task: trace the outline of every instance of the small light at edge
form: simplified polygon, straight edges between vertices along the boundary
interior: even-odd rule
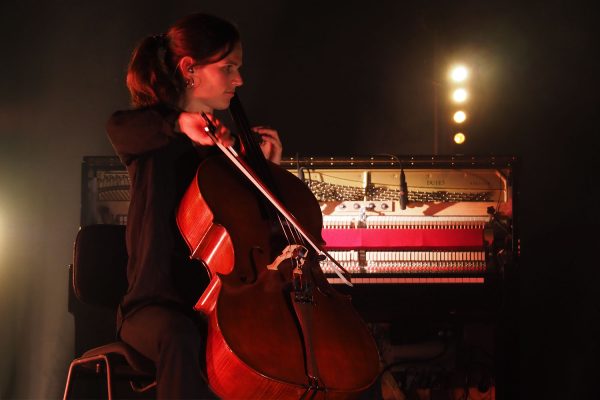
[[[463,133],[459,132],[454,135],[454,142],[459,145],[464,143],[466,141],[466,137]]]

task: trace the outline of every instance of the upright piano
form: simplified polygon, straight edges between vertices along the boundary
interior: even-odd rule
[[[323,217],[323,235],[327,250],[351,275],[352,288],[343,284],[334,272],[330,261],[322,261],[321,266],[331,283],[351,297],[356,308],[372,327],[382,354],[382,364],[400,366],[399,372],[412,370],[413,376],[430,376],[433,366],[417,360],[437,360],[436,368],[454,373],[460,369],[460,359],[468,356],[477,371],[486,371],[487,376],[498,376],[500,372],[490,372],[499,361],[495,356],[502,346],[502,314],[507,312],[508,298],[516,296],[515,276],[519,247],[516,213],[518,160],[514,157],[474,156],[417,156],[384,155],[355,157],[284,157],[281,166],[305,182],[320,203]],[[129,183],[126,171],[116,157],[85,157],[83,161],[81,224],[126,224],[129,198]],[[85,323],[79,322],[79,329],[84,330]],[[472,349],[484,349],[481,354]],[[72,311],[81,307],[71,305]]]

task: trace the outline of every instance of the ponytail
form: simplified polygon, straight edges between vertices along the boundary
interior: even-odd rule
[[[177,75],[167,65],[166,53],[168,52],[168,40],[166,35],[159,35],[145,38],[136,48],[133,53],[128,69],[126,81],[131,97],[132,104],[136,107],[142,107],[154,105],[160,103],[176,105],[179,97],[180,89],[177,87],[181,84],[176,81]]]

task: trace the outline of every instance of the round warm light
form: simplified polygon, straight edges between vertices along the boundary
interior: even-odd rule
[[[459,132],[454,135],[454,142],[459,145],[464,143],[466,139],[466,137],[463,133]]]
[[[453,120],[457,123],[461,123],[465,121],[466,119],[466,113],[462,111],[457,111],[453,116]]]
[[[450,75],[451,79],[455,82],[462,82],[466,80],[468,76],[468,69],[464,66],[456,66],[451,70]]]
[[[459,88],[454,91],[452,95],[452,98],[455,102],[460,103],[465,102],[468,97],[468,93],[465,89],[461,88]]]

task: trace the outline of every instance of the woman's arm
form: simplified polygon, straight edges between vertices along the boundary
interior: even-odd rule
[[[113,146],[123,161],[127,164],[135,157],[142,154],[165,146],[173,140],[177,135],[174,130],[175,121],[177,117],[177,113],[173,111],[160,111],[156,108],[146,108],[133,110],[119,111],[115,112],[109,119],[107,125],[107,132],[110,140]]]

